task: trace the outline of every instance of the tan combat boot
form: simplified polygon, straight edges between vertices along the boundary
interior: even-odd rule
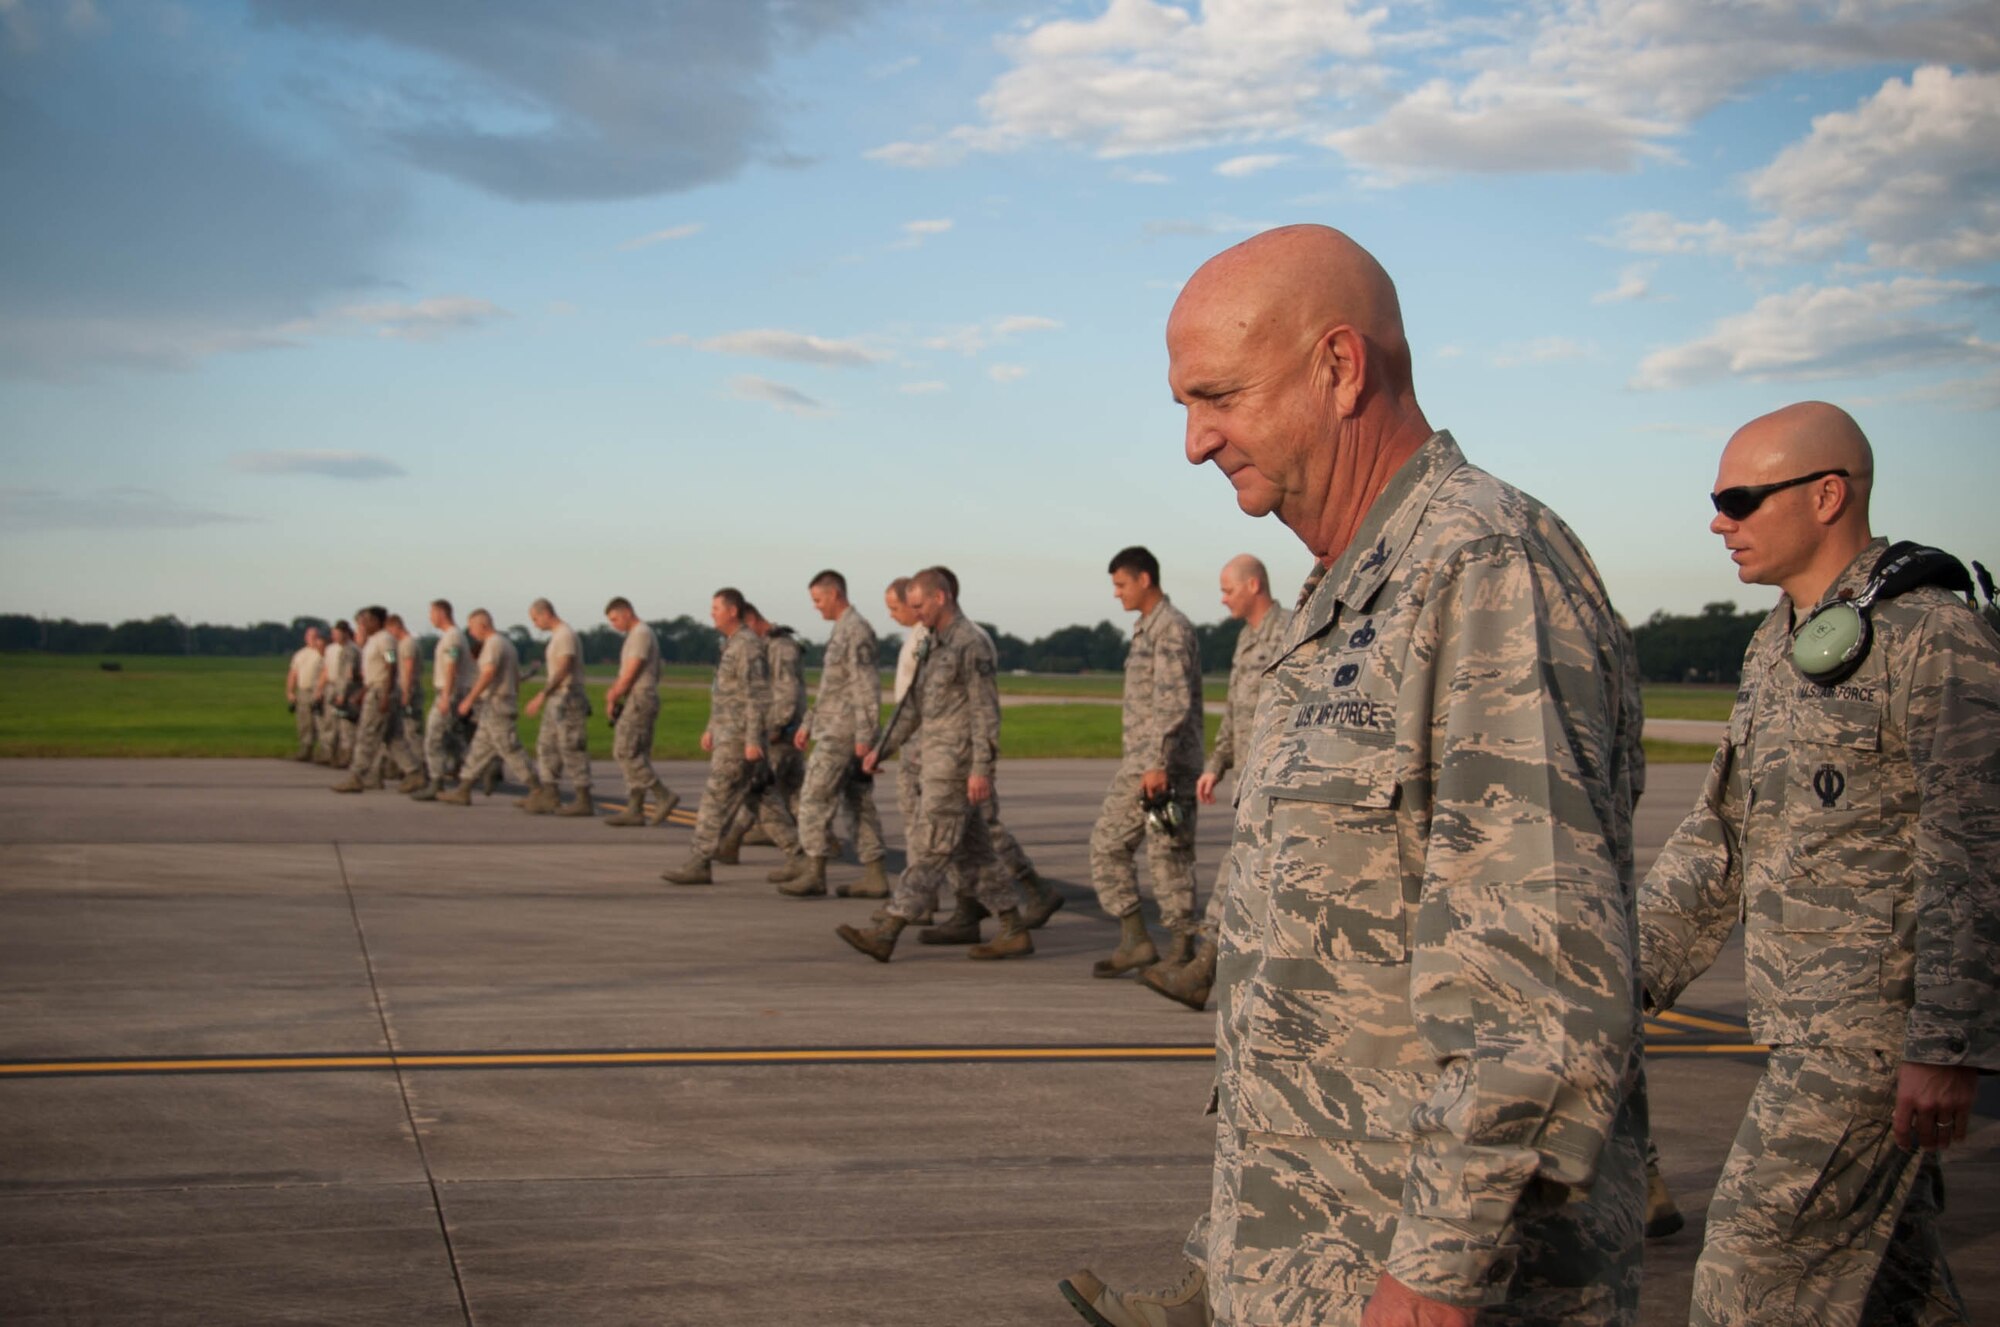
[[[724,835],[719,844],[713,860],[718,863],[726,865],[740,864],[740,850],[745,841],[747,827],[731,829]]]
[[[1685,1220],[1678,1208],[1653,1158],[1649,1157],[1646,1168],[1648,1189],[1644,1235],[1646,1239],[1662,1239],[1678,1233],[1685,1226]]]
[[[879,858],[863,865],[863,875],[859,882],[839,886],[837,892],[841,897],[881,898],[890,896],[891,886],[887,875],[885,861]]]
[[[330,790],[340,793],[358,794],[364,790],[364,783],[357,774],[350,773],[347,778],[338,783],[330,786]]]
[[[399,783],[397,791],[406,794],[414,793],[426,786],[428,781],[425,775],[420,772],[412,772]]]
[[[844,924],[836,928],[836,933],[855,949],[882,963],[889,963],[899,935],[907,924],[902,918],[890,914],[872,930],[866,931]]]
[[[973,945],[980,941],[980,922],[989,914],[987,909],[973,898],[962,896],[956,900],[954,911],[942,924],[924,928],[919,935],[920,943],[928,945]]]
[[[1213,939],[1201,934],[1195,941],[1193,953],[1186,962],[1178,965],[1158,964],[1141,972],[1139,978],[1142,983],[1164,996],[1197,1011],[1205,1009],[1215,978],[1217,950]]]
[[[462,806],[470,806],[473,788],[471,781],[461,781],[458,785],[449,791],[439,793],[432,800],[440,804],[448,804]]]
[[[741,843],[750,846],[776,846],[774,841],[760,821],[752,823],[742,836]]]
[[[767,873],[767,880],[774,884],[786,882],[802,876],[807,870],[808,856],[802,850],[789,853],[784,863]]]
[[[668,883],[678,885],[706,885],[714,883],[709,858],[694,853],[680,866],[663,872],[661,878]]]
[[[632,789],[629,793],[627,806],[624,810],[607,818],[603,823],[610,827],[636,827],[644,824],[645,800],[646,802],[647,789]]]
[[[1055,912],[1061,909],[1066,901],[1062,895],[1044,881],[1031,869],[1016,881],[1025,899],[1021,912],[1025,926],[1030,930],[1041,928]]]
[[[1136,908],[1120,918],[1121,930],[1120,944],[1108,958],[1099,960],[1093,965],[1093,976],[1100,978],[1113,978],[1135,969],[1152,965],[1158,961],[1159,955],[1148,933],[1140,909]]]
[[[779,885],[778,892],[789,897],[813,897],[824,896],[828,893],[826,881],[827,858],[802,854],[798,859],[798,869],[788,874]]]
[[[528,795],[516,803],[522,811],[534,815],[551,814],[560,807],[560,795],[552,783],[538,783],[532,787]]]
[[[666,822],[670,813],[679,805],[680,797],[678,793],[662,785],[655,785],[650,791],[655,804],[647,809],[644,823],[649,826],[657,826]]]
[[[411,794],[411,800],[421,802],[435,801],[442,790],[440,782],[436,780],[429,780]]]
[[[1019,911],[1010,909],[1001,913],[998,919],[1001,924],[1001,931],[992,942],[973,945],[967,952],[968,958],[978,960],[1000,960],[1031,955],[1034,951],[1031,935]]]
[[[502,771],[500,763],[496,762],[488,768],[488,770],[482,781],[483,785],[482,790],[486,796],[491,797],[497,789],[502,779]]]
[[[555,815],[562,817],[595,817],[595,803],[589,789],[583,789],[578,791],[572,801],[561,805],[554,811]]]
[[[1147,1292],[1120,1292],[1107,1287],[1086,1268],[1057,1284],[1063,1296],[1092,1327],[1211,1327],[1213,1319],[1207,1304],[1205,1274],[1201,1268],[1190,1263],[1180,1282],[1166,1290]]]

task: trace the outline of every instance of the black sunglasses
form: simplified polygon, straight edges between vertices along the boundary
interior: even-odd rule
[[[1766,498],[1779,491],[1831,476],[1849,477],[1849,472],[1843,468],[1823,470],[1783,481],[1761,485],[1732,487],[1711,494],[1711,499],[1716,511],[1734,521],[1740,521],[1757,511]]]

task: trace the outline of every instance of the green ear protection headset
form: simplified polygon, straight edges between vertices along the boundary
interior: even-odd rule
[[[1903,540],[1890,546],[1877,562],[1864,588],[1852,598],[1834,600],[1815,609],[1794,633],[1791,658],[1800,675],[1819,686],[1833,686],[1854,675],[1865,659],[1872,643],[1871,607],[1878,601],[1893,598],[1925,585],[1936,585],[1963,595],[1976,604],[1972,577],[1956,558],[1938,549]],[[1972,564],[1990,605],[1993,601],[1994,583],[1983,565]]]

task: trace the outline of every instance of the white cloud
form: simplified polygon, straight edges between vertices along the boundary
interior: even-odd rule
[[[1146,185],[1167,185],[1173,183],[1173,177],[1156,170],[1134,168],[1120,165],[1113,168],[1110,173],[1113,179],[1126,183]]]
[[[962,325],[924,339],[922,343],[927,349],[955,351],[968,356],[977,355],[993,345],[1029,332],[1061,329],[1063,323],[1040,315],[1006,315],[983,323]]]
[[[729,383],[732,395],[743,400],[765,403],[782,412],[808,417],[822,416],[830,412],[824,403],[788,385],[755,375],[737,375]]]
[[[1642,389],[1679,388],[1730,377],[1764,381],[1869,376],[1913,368],[1960,365],[1990,366],[2000,362],[2000,346],[1979,339],[1970,320],[1941,318],[1936,310],[1947,302],[1990,292],[1990,288],[1962,281],[1906,277],[1850,286],[1802,286],[1758,299],[1749,310],[1717,320],[1705,335],[1683,344],[1655,351],[1643,360],[1630,385]]]
[[[933,380],[902,383],[896,390],[903,395],[926,395],[946,392],[949,388],[945,382]]]
[[[1233,157],[1218,164],[1213,170],[1216,174],[1229,178],[1243,178],[1284,164],[1294,159],[1290,154],[1278,153],[1261,153]]]
[[[47,531],[80,530],[114,531],[187,529],[213,525],[245,523],[246,518],[189,504],[156,491],[124,486],[104,488],[87,494],[74,495],[39,486],[0,485],[0,523],[15,531]]]
[[[619,245],[620,251],[632,251],[663,243],[689,238],[701,232],[704,224],[696,222],[672,226],[636,237]]]
[[[230,458],[229,467],[241,472],[259,474],[307,474],[349,480],[370,480],[404,476],[407,472],[399,465],[383,456],[348,450],[266,450],[238,453]]]
[[[488,300],[462,296],[440,296],[409,303],[384,302],[348,305],[317,321],[319,329],[341,323],[359,324],[372,328],[379,337],[412,341],[436,341],[456,331],[468,330],[512,315]]]
[[[1820,261],[1833,258],[1847,245],[1847,236],[1842,226],[1802,224],[1777,216],[1743,229],[1713,218],[1699,222],[1680,220],[1665,212],[1652,211],[1625,215],[1617,222],[1615,233],[1604,242],[1631,252],[1652,255],[1700,255],[1731,258],[1738,267]]]
[[[1385,184],[1428,174],[1627,171],[1646,158],[1667,159],[1673,154],[1660,142],[1678,131],[1673,121],[1616,112],[1567,92],[1541,92],[1512,87],[1458,88],[1436,79],[1402,99],[1374,123],[1327,133],[1320,141],[1371,171],[1374,179]]]
[[[1018,381],[1028,375],[1029,370],[1026,366],[1015,363],[994,363],[987,371],[990,378],[997,383],[1007,384]]]
[[[884,362],[889,356],[858,341],[832,339],[780,329],[751,329],[717,335],[695,343],[700,350],[737,356],[774,359],[833,367],[865,367]],[[686,344],[686,338],[664,338],[665,344]]]
[[[1597,304],[1628,302],[1648,299],[1651,295],[1650,279],[1653,269],[1653,264],[1636,264],[1623,267],[1615,285],[1592,296],[1592,303]]]
[[[1492,361],[1496,367],[1514,367],[1587,358],[1594,354],[1593,348],[1564,336],[1551,336],[1503,346],[1495,351]]]
[[[1204,220],[1184,218],[1149,220],[1142,225],[1143,232],[1149,238],[1215,237],[1238,234],[1251,234],[1269,227],[1265,223],[1226,216]]]
[[[907,222],[902,224],[903,237],[895,246],[901,248],[915,248],[931,237],[947,233],[953,229],[954,223],[952,219],[921,219]]]

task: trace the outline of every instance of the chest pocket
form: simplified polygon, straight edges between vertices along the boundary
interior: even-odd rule
[[[1788,755],[1786,802],[1796,854],[1807,860],[1833,848],[1845,837],[1873,834],[1880,826],[1884,796],[1881,747],[1881,711],[1874,702],[1799,698],[1792,713],[1792,742]]]
[[[1408,928],[1394,808],[1398,797],[1394,749],[1387,734],[1314,734],[1310,752],[1296,753],[1269,787],[1269,823],[1262,846],[1263,876],[1270,882],[1270,941],[1273,957],[1329,963],[1399,964],[1408,960]]]

